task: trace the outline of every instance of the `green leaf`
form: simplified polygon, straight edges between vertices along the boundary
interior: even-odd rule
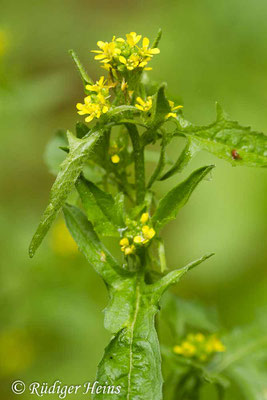
[[[121,228],[124,226],[123,217],[121,211],[121,207],[118,207],[118,205],[110,194],[103,191],[97,186],[93,183],[89,181],[85,180],[85,178],[81,178],[80,181],[83,182],[83,189],[86,185],[86,194],[84,191],[82,200],[86,208],[89,204],[88,202],[86,205],[86,196],[90,191],[93,196],[96,204],[108,221],[112,223],[114,227]],[[87,211],[89,214],[90,212],[88,209]]]
[[[186,180],[179,184],[175,187],[164,197],[160,201],[155,213],[152,218],[152,221],[157,230],[162,228],[165,224],[171,220],[175,219],[179,209],[185,205],[189,199],[192,193],[197,186],[206,176],[214,167],[214,165],[211,165],[200,168],[192,173]]]
[[[49,204],[46,209],[41,219],[41,221],[34,235],[30,245],[29,252],[30,258],[34,255],[50,227],[56,216],[62,207],[68,196],[71,192],[77,179],[82,171],[84,165],[89,157],[92,150],[95,144],[101,136],[101,132],[95,132],[91,134],[91,136],[85,139],[78,139],[69,132],[68,133],[69,146],[70,150],[66,158],[61,165],[59,173],[52,187],[51,191]]]
[[[79,59],[77,55],[73,50],[69,50],[69,54],[70,54],[73,60],[76,65],[76,66],[84,84],[85,85],[89,84],[93,84],[93,82],[89,76],[88,75]]]
[[[158,309],[152,301],[151,295],[145,295],[146,284],[142,275],[136,273],[132,278],[124,279],[117,287],[115,292],[112,288],[110,292],[111,302],[105,313],[105,322],[106,326],[113,331],[114,335],[110,343],[105,350],[104,356],[98,367],[97,380],[102,383],[107,382],[114,386],[120,386],[120,395],[116,394],[109,394],[107,398],[114,400],[121,398],[125,400],[137,399],[148,400],[162,400],[162,391],[161,358],[159,344],[154,324],[155,315]],[[97,400],[106,400],[108,395],[102,394],[95,395],[91,397]]]
[[[165,122],[165,118],[166,116],[171,110],[168,100],[165,94],[166,85],[164,82],[159,88],[155,96],[155,105],[153,115],[152,114],[153,121],[152,126],[157,127],[164,122]]]
[[[154,41],[153,40],[152,48],[157,48],[162,36],[162,30],[161,27],[158,31],[157,35]]]
[[[73,238],[76,242],[80,250],[85,256],[89,263],[104,280],[104,281],[110,285],[115,285],[120,278],[120,273],[119,275],[120,267],[116,261],[100,241],[93,228],[92,224],[88,221],[86,217],[77,207],[66,204],[63,209],[66,224]]]
[[[87,125],[82,122],[77,122],[76,125],[76,137],[80,139],[81,139],[88,134],[90,130]]]
[[[175,174],[182,171],[189,163],[197,152],[199,151],[199,147],[190,136],[187,139],[187,143],[184,149],[180,155],[176,162],[159,180],[164,180],[169,178]]]
[[[168,289],[168,287],[178,282],[181,278],[186,273],[193,268],[194,268],[209,258],[214,255],[214,253],[210,253],[190,263],[184,267],[170,272],[168,274],[161,278],[155,283],[148,286],[148,290],[159,300],[164,292]]]
[[[82,177],[76,181],[76,188],[82,201],[83,206],[89,221],[93,224],[94,228],[98,234],[105,236],[120,236],[118,231],[118,227],[113,224],[110,220],[103,212],[99,206],[91,190],[91,186],[85,178]]]
[[[178,118],[177,123],[179,127],[177,133],[179,135],[184,135],[191,138],[192,143],[196,149],[205,150],[229,162],[234,166],[267,167],[267,136],[262,133],[252,131],[250,127],[243,127],[238,122],[229,120],[226,116],[221,107],[217,104],[217,118],[215,122],[206,126],[194,126]]]

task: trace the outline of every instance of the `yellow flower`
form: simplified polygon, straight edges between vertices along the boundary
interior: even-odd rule
[[[145,102],[141,97],[137,97],[137,104],[136,102],[135,107],[141,111],[146,112],[148,112],[152,107],[152,98],[150,95]]]
[[[150,48],[149,50],[149,43],[150,43],[148,38],[146,37],[144,37],[142,43],[142,47],[138,50],[140,50],[140,55],[141,53],[142,57],[148,57],[149,59],[153,57],[153,55],[159,54],[160,52],[161,51],[157,48]]]
[[[143,213],[140,219],[140,221],[143,225],[144,224],[148,221],[149,217],[149,214],[147,213]]]
[[[183,354],[183,350],[181,346],[177,345],[173,347],[174,354],[175,353],[180,355],[181,354]]]
[[[183,341],[182,348],[182,353],[184,356],[189,357],[193,356],[196,352],[196,348],[192,343],[185,341],[184,343]]]
[[[97,53],[99,53],[94,57],[95,59],[96,60],[101,60],[101,62],[105,63],[109,63],[114,57],[118,56],[121,52],[121,51],[117,46],[117,44],[114,37],[112,41],[113,42],[107,42],[99,41],[98,40],[97,45],[101,50],[92,50],[92,52]]]
[[[111,156],[111,159],[112,163],[116,164],[120,162],[120,158],[118,154],[113,154],[115,155]]]
[[[175,354],[184,355],[182,356],[195,358],[199,361],[204,362],[210,359],[213,354],[219,352],[223,352],[226,350],[225,347],[219,339],[215,335],[205,336],[201,333],[195,334],[188,334],[185,340],[179,345],[174,346],[173,350]]]
[[[104,90],[102,89],[108,89],[114,86],[115,85],[105,85],[106,81],[104,77],[105,76],[101,76],[99,80],[93,85],[86,85],[86,89],[90,91],[93,91],[98,93],[102,91]]]
[[[134,47],[140,40],[142,36],[143,35],[137,35],[136,32],[132,32],[128,34],[126,34],[127,42],[131,47]]]
[[[154,229],[149,227],[150,226],[146,225],[142,227],[142,231],[145,238],[149,240],[153,238],[156,233]]]
[[[195,335],[195,340],[198,342],[203,342],[205,340],[205,336],[201,333],[199,333]]]
[[[80,103],[79,102],[76,106],[78,110],[78,114],[80,115],[84,115],[89,114],[89,116],[85,118],[85,121],[88,122],[92,121],[95,118],[100,118],[101,115],[107,113],[110,107],[109,103],[107,103],[105,97],[100,93],[98,93],[94,98],[91,96],[87,96],[84,100],[84,104]]]
[[[126,256],[131,254],[134,253],[135,249],[135,247],[136,246],[132,245],[127,247],[124,249],[124,252]]]
[[[133,53],[130,57],[126,59],[124,56],[120,56],[119,59],[120,62],[125,65],[128,70],[132,70],[138,67],[142,68],[143,67],[148,63],[146,62],[144,63],[137,54]]]
[[[145,240],[140,236],[135,236],[133,240],[135,244],[136,243],[139,244],[143,242]]]
[[[120,241],[120,245],[123,246],[128,246],[129,245],[129,241],[128,238],[122,238]]]
[[[172,117],[176,118],[176,114],[175,111],[184,107],[181,105],[175,106],[173,101],[169,100],[168,100],[171,110],[171,112],[167,114],[165,118],[167,119],[171,117]]]

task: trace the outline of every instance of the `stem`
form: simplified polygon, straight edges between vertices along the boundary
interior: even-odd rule
[[[145,178],[144,155],[144,148],[141,144],[139,134],[137,129],[135,125],[130,124],[126,124],[126,129],[127,127],[132,142],[133,150],[135,165],[135,176],[136,198],[136,203],[139,204],[143,202],[145,195]]]

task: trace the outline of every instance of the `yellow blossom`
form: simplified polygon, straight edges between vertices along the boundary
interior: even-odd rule
[[[89,116],[85,118],[85,121],[88,122],[92,121],[95,118],[100,118],[101,115],[107,113],[110,107],[105,98],[101,93],[99,93],[95,96],[87,96],[84,100],[84,104],[80,103],[79,102],[76,106],[78,110],[78,114],[81,115],[86,115],[88,114]]]
[[[120,56],[119,59],[120,62],[125,65],[128,70],[132,70],[138,67],[143,68],[147,63],[147,61],[142,61],[142,59],[138,56],[140,55],[133,53],[130,57],[126,59],[124,56]]]
[[[201,333],[197,333],[195,336],[195,340],[198,342],[203,342],[205,338],[203,334]]]
[[[206,336],[201,333],[195,334],[188,334],[185,340],[178,345],[174,346],[173,351],[175,354],[182,355],[186,357],[190,357],[195,358],[199,361],[204,362],[208,360],[215,353],[219,352],[223,352],[226,350],[224,344],[215,336],[217,335],[212,335]]]
[[[152,98],[150,95],[145,102],[141,97],[137,97],[137,104],[136,102],[135,107],[141,111],[146,112],[148,112],[152,107]]]
[[[129,245],[129,241],[128,238],[122,238],[120,241],[120,245],[123,246],[128,246]]]
[[[140,221],[143,225],[144,224],[148,221],[149,217],[149,214],[147,213],[143,213],[141,216]]]
[[[180,354],[178,355],[183,354],[183,350],[181,346],[177,345],[173,347],[173,350],[175,354]]]
[[[183,353],[182,354],[187,357],[194,355],[196,352],[196,348],[192,343],[185,341],[182,345],[182,349]]]
[[[105,63],[109,63],[114,57],[118,56],[121,52],[121,51],[117,46],[117,44],[113,37],[113,42],[107,42],[99,41],[98,40],[97,45],[101,50],[92,50],[92,52],[97,53],[98,53],[94,58],[97,60],[101,60],[101,62]]]
[[[168,100],[171,110],[171,112],[166,115],[166,119],[167,119],[171,117],[177,118],[176,117],[176,113],[174,112],[178,110],[179,109],[183,108],[183,106],[181,105],[175,106],[173,101],[169,100]]]
[[[108,89],[114,86],[115,85],[105,85],[106,81],[104,77],[105,76],[101,76],[99,80],[93,85],[86,85],[86,89],[90,91],[93,91],[98,93],[102,91],[104,90],[102,89]]]
[[[133,240],[135,244],[136,243],[139,244],[143,242],[145,240],[140,236],[135,236]]]
[[[143,35],[137,35],[136,32],[132,32],[128,34],[126,34],[127,42],[131,47],[134,47],[140,40],[142,36]]]
[[[146,240],[147,239],[149,240],[153,238],[155,234],[156,233],[154,229],[149,227],[150,226],[146,225],[142,227],[142,231]]]
[[[132,245],[127,247],[124,249],[124,252],[126,256],[131,254],[134,253],[135,249],[135,247],[136,246]]]
[[[160,53],[160,50],[157,48],[150,48],[149,50],[149,43],[150,43],[148,38],[146,37],[144,37],[142,43],[142,47],[138,50],[140,50],[140,54],[144,57],[146,57],[151,58],[152,56]]]
[[[120,158],[118,154],[113,154],[115,155],[111,156],[111,159],[112,163],[116,164],[120,162]]]

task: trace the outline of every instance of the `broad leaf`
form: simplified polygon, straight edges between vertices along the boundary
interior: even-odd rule
[[[76,181],[82,170],[84,165],[89,157],[92,150],[95,144],[101,136],[101,132],[95,132],[85,139],[77,139],[70,133],[68,133],[69,147],[70,150],[64,162],[61,164],[60,171],[52,187],[51,191],[49,204],[46,209],[41,219],[41,221],[32,239],[29,250],[30,258],[34,255],[50,227],[56,216],[62,207],[68,196],[72,190]]]
[[[208,257],[204,257],[179,270],[170,273],[154,284],[146,284],[143,271],[123,279],[114,286],[110,287],[110,301],[109,305],[105,311],[105,325],[114,335],[109,345],[106,347],[104,356],[99,365],[97,379],[101,383],[108,382],[114,386],[121,386],[120,395],[122,399],[128,400],[133,399],[152,400],[162,400],[161,357],[157,335],[154,324],[155,315],[158,310],[158,303],[161,296],[169,285],[176,283],[187,271],[206,259]],[[93,395],[93,399],[107,399],[104,394]],[[109,394],[110,400],[116,400],[118,395]]]
[[[70,205],[65,205],[63,209],[67,227],[82,253],[84,254],[90,264],[102,277],[108,285],[114,285],[120,277],[119,274],[119,267],[116,261],[100,241],[93,228],[92,224],[88,221],[86,217],[77,207]]]
[[[157,229],[162,228],[165,224],[171,220],[175,219],[179,209],[185,205],[189,199],[192,193],[197,186],[206,176],[214,167],[214,165],[210,165],[201,168],[193,172],[186,180],[179,184],[175,187],[164,197],[160,201],[157,210],[153,216],[152,220]]]
[[[250,127],[243,127],[238,122],[229,120],[226,116],[221,107],[217,104],[217,118],[215,122],[206,126],[195,126],[185,122],[181,117],[177,119],[178,128],[177,135],[184,135],[191,138],[191,142],[195,149],[205,150],[229,162],[234,166],[238,166],[267,167],[267,136],[262,133],[252,131]]]

